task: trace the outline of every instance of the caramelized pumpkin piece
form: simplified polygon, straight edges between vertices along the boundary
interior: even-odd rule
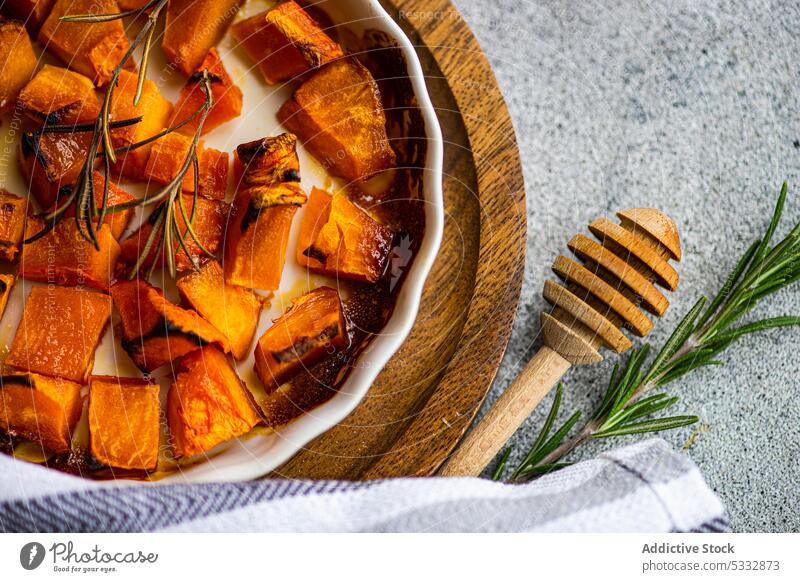
[[[178,374],[168,393],[167,417],[176,457],[187,457],[208,451],[219,444],[247,433],[261,421],[251,394],[239,378],[225,355],[217,347],[209,346],[183,357],[178,366]]]
[[[10,262],[14,260],[23,240],[29,201],[0,188],[0,258]]]
[[[31,78],[36,68],[37,60],[32,47],[30,39],[23,23],[17,20],[10,20],[0,17],[0,116],[14,109],[16,100],[20,92]]]
[[[166,21],[162,47],[169,63],[187,77],[198,70],[212,47],[216,46],[222,38],[245,0],[171,0],[166,7]]]
[[[23,22],[28,29],[33,33],[37,32],[47,17],[53,4],[54,0],[3,0],[0,4],[0,12],[9,17]]]
[[[227,337],[234,357],[238,360],[244,358],[252,343],[263,304],[263,299],[250,290],[234,285],[230,285],[225,282],[222,268],[216,260],[210,260],[198,270],[187,275],[178,280],[177,287],[184,301]]]
[[[202,81],[202,70],[208,69],[210,76],[210,85],[213,98],[212,105],[203,124],[202,134],[205,134],[222,124],[239,116],[242,110],[243,95],[239,87],[235,85],[226,70],[216,49],[212,48],[196,71],[189,79],[181,91],[180,97],[175,107],[171,125],[176,125],[190,117],[205,103],[205,93]],[[192,136],[196,133],[199,115],[178,130],[186,135]]]
[[[278,111],[278,117],[282,124],[301,139],[309,150],[332,174],[352,181],[363,180],[395,165],[395,154],[390,146],[386,131],[386,121],[378,86],[369,71],[353,58],[338,60],[325,66],[303,82],[293,95]]]
[[[95,351],[108,322],[112,308],[110,298],[106,295],[79,289],[49,286],[33,288],[26,303],[22,317],[5,364],[21,370],[68,379],[77,382],[84,382],[93,364]]]
[[[310,70],[343,56],[342,48],[324,32],[309,14],[292,0],[279,4],[271,10],[265,11],[234,24],[231,30],[233,37],[241,44],[248,55],[259,68],[267,83],[272,84],[292,79]]]
[[[227,218],[229,205],[221,201],[197,197],[196,208],[192,229],[204,248],[213,254],[217,252],[221,243]],[[180,231],[184,237],[184,243],[189,253],[188,257],[178,240],[174,239],[176,270],[181,271],[192,269],[194,264],[206,255],[188,232],[180,207],[180,202],[176,200],[175,211]],[[163,212],[163,205],[154,211],[149,220],[121,243],[121,268],[134,265],[143,251],[152,229],[157,212]],[[154,243],[149,255],[142,263],[144,268],[148,267],[156,260],[158,266],[163,265],[165,260],[164,252],[156,259],[157,248]],[[186,216],[190,218],[195,204],[193,195],[181,195]]]
[[[314,187],[302,221],[298,238],[297,259],[299,264],[317,272],[335,277],[352,279],[374,283],[379,280],[385,270],[392,245],[393,236],[391,231],[376,221],[342,194],[331,195]]]
[[[2,274],[0,277],[0,318],[2,318],[6,308],[13,286],[16,281],[16,277],[11,274]]]
[[[167,124],[173,106],[161,94],[156,84],[148,79],[144,82],[142,95],[138,107],[132,104],[137,89],[138,75],[122,70],[117,88],[112,96],[111,109],[111,119],[122,120],[143,116],[139,123],[111,130],[112,142],[115,148],[125,147],[144,140],[158,134]],[[142,179],[153,144],[147,144],[118,157],[117,169],[122,175],[135,179]]]
[[[91,80],[83,75],[66,69],[45,64],[22,90],[18,99],[19,108],[33,120],[43,124],[58,125],[68,125],[95,121],[100,111],[100,105]]]
[[[153,143],[144,173],[146,179],[164,185],[169,184],[179,173],[186,159],[191,146],[192,138],[178,133],[174,132],[166,135]],[[200,194],[213,199],[224,199],[227,187],[228,169],[228,154],[212,149],[205,149],[202,140],[198,145],[196,150],[198,158],[199,175],[198,184]],[[182,191],[187,192],[194,192],[194,169],[190,168],[182,182]]]
[[[227,283],[252,289],[273,290],[279,288],[287,249],[291,223],[298,206],[306,202],[306,196],[299,185],[299,163],[295,149],[296,141],[291,133],[243,144],[237,148],[236,161],[241,177],[238,183],[238,192],[233,204],[232,217],[226,234],[224,267]]]
[[[104,465],[116,468],[151,470],[155,469],[158,461],[160,430],[160,416],[159,385],[140,379],[103,376],[92,376],[90,380],[90,390],[88,414],[91,453],[93,458]]]
[[[51,12],[39,31],[38,39],[40,44],[60,58],[68,67],[88,77],[97,86],[104,86],[110,79],[113,71],[119,64],[129,47],[129,43],[122,21],[116,20],[105,22],[63,22],[59,20],[62,16],[81,14],[99,14],[114,13],[119,11],[115,0],[56,0]],[[125,66],[129,68],[133,68],[133,60],[129,59]]]
[[[146,5],[150,0],[117,0],[117,3],[120,9],[124,11],[127,10],[134,10],[139,9]]]
[[[260,338],[255,349],[255,371],[269,393],[302,370],[314,364],[347,343],[345,321],[338,292],[330,287],[320,287],[294,300],[289,308]]]
[[[118,240],[124,232],[134,213],[134,208],[107,213],[104,218],[103,224],[108,226],[114,238]],[[109,207],[134,200],[135,197],[109,180],[109,187],[107,203]],[[105,179],[101,172],[95,171],[93,175],[94,180],[95,207],[100,208],[103,200]],[[61,200],[67,199],[71,193],[71,187],[65,187],[59,191],[59,195],[53,207],[59,206]],[[75,203],[73,202],[65,212],[65,218],[75,217]]]
[[[21,140],[19,161],[22,173],[30,190],[42,209],[50,208],[58,199],[60,187],[76,184],[91,142],[91,133],[24,133]]]
[[[60,220],[51,231],[33,242],[23,246],[19,269],[20,276],[28,280],[70,286],[86,286],[103,291],[108,291],[120,252],[120,247],[110,230],[106,228],[96,231],[99,250],[79,232],[74,220]]]
[[[68,452],[71,447],[72,434],[82,412],[81,385],[61,378],[55,378],[37,374],[11,372],[0,375],[0,427],[9,434],[36,442],[46,449],[57,453]]]
[[[193,311],[184,309],[169,302],[160,290],[141,280],[119,282],[112,286],[111,294],[120,316],[122,327],[122,345],[137,366],[143,371],[150,372],[166,364],[207,344],[218,343],[226,352],[230,351],[227,340],[219,331]]]

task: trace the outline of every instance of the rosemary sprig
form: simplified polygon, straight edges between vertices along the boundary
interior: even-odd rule
[[[212,255],[202,244],[193,228],[199,184],[199,166],[197,148],[205,119],[213,103],[208,70],[202,71],[202,85],[205,95],[204,103],[189,117],[177,124],[141,141],[119,148],[113,148],[110,130],[142,121],[140,117],[131,120],[113,121],[109,118],[112,99],[122,70],[139,46],[143,45],[141,62],[133,104],[138,105],[142,95],[150,52],[158,18],[169,0],[151,0],[140,8],[116,13],[67,15],[59,19],[66,22],[100,23],[148,13],[146,21],[112,73],[96,123],[71,126],[45,126],[40,132],[92,132],[90,147],[76,183],[61,206],[42,216],[46,225],[35,235],[26,240],[26,245],[49,233],[64,216],[68,208],[75,202],[76,208],[75,219],[79,233],[99,249],[97,233],[102,227],[106,215],[140,206],[162,203],[152,214],[150,219],[153,226],[142,252],[129,274],[129,278],[136,278],[154,247],[157,253],[147,273],[150,277],[163,250],[170,275],[175,276],[175,247],[173,237],[195,267],[197,266],[186,245],[186,235],[190,236],[198,248],[207,255]],[[117,162],[119,156],[149,144],[198,119],[197,127],[184,162],[174,179],[159,191],[142,199],[112,206],[108,206],[109,188],[109,166]],[[188,171],[194,169],[194,201],[191,213],[187,214],[181,194],[183,181]],[[99,209],[96,204],[93,175],[97,157],[103,157],[104,189]],[[183,233],[175,212],[176,200],[184,223]]]
[[[201,76],[201,83],[205,96],[204,102],[198,110],[199,118],[196,130],[181,168],[170,182],[156,193],[141,200],[135,200],[111,206],[106,209],[106,213],[114,213],[138,206],[144,203],[149,204],[163,203],[151,215],[153,227],[147,238],[141,254],[129,273],[129,278],[133,279],[138,276],[142,267],[147,260],[155,244],[157,248],[147,276],[151,276],[163,250],[170,275],[174,277],[176,273],[175,256],[175,246],[172,241],[173,237],[177,238],[180,248],[196,268],[197,266],[185,244],[185,240],[187,233],[204,255],[214,256],[202,243],[193,228],[199,188],[199,164],[197,156],[197,148],[206,117],[213,104],[213,96],[210,84],[211,80],[208,70],[204,69]],[[194,196],[191,214],[187,214],[181,193],[183,180],[190,169],[194,170]],[[175,210],[176,202],[182,215],[185,230],[182,234]]]
[[[110,115],[111,103],[121,72],[138,47],[144,43],[143,57],[137,80],[137,90],[133,100],[134,105],[138,105],[146,74],[146,67],[152,45],[152,37],[158,17],[169,0],[152,0],[140,8],[116,13],[67,15],[59,18],[64,22],[98,23],[111,21],[131,16],[138,16],[150,10],[146,22],[112,72],[97,121],[92,128],[93,133],[86,159],[71,193],[70,198],[61,211],[52,212],[44,216],[46,226],[39,234],[44,237],[64,215],[66,208],[74,201],[76,206],[75,220],[80,234],[99,249],[99,242],[95,233],[102,228],[109,194],[108,166],[117,162],[117,150],[112,146],[111,131],[113,125]],[[98,213],[94,192],[93,172],[100,144],[104,155],[103,168],[105,180],[101,206]],[[96,228],[94,222],[95,216],[98,218]],[[126,152],[135,148],[129,147]]]
[[[562,387],[558,388],[546,420],[536,440],[519,466],[513,471],[511,479],[515,481],[528,480],[568,465],[563,459],[586,441],[625,435],[650,433],[687,426],[698,421],[699,417],[686,415],[657,416],[678,403],[679,398],[662,392],[650,395],[651,391],[664,386],[701,367],[723,364],[717,357],[734,342],[743,336],[768,329],[800,325],[800,316],[785,316],[763,319],[737,326],[736,322],[755,307],[760,300],[796,282],[800,277],[800,223],[783,239],[772,247],[772,239],[779,224],[789,187],[784,182],[771,220],[764,236],[750,245],[711,302],[702,296],[683,318],[660,350],[648,364],[651,349],[649,343],[632,351],[623,369],[615,365],[602,401],[590,418],[570,437],[566,438],[582,415],[577,411],[550,436],[561,405]]]

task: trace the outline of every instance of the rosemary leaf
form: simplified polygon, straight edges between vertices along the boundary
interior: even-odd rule
[[[606,431],[598,431],[593,434],[591,438],[596,439],[627,435],[648,433],[664,431],[691,425],[699,421],[699,417],[695,416],[675,416],[672,417],[653,419],[625,425]]]
[[[491,479],[494,481],[500,481],[507,465],[507,461],[513,448],[508,447],[503,453],[492,475]]]

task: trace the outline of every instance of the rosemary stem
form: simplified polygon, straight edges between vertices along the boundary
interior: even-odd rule
[[[552,452],[545,456],[536,466],[545,466],[556,462],[563,458],[588,439],[599,429],[600,425],[597,420],[590,420],[574,435],[555,448]]]

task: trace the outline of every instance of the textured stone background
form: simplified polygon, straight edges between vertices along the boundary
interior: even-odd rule
[[[455,0],[493,65],[513,117],[524,164],[528,205],[528,251],[523,295],[510,348],[485,406],[489,406],[538,345],[538,315],[544,304],[539,293],[553,257],[564,249],[566,241],[594,218],[631,205],[660,207],[680,224],[684,248],[680,292],[651,337],[659,343],[700,294],[713,294],[750,240],[764,231],[781,182],[787,178],[792,189],[781,234],[800,217],[800,98],[800,6],[795,2],[687,2],[479,0]],[[800,531],[800,413],[797,346],[800,330],[770,332],[739,342],[724,355],[728,365],[696,372],[671,386],[670,391],[683,397],[675,411],[699,414],[708,428],[688,451],[727,506],[736,531]],[[588,411],[599,399],[614,357],[598,366],[572,369],[566,379],[565,415],[577,408]],[[773,297],[755,311],[758,316],[800,313],[800,286]],[[533,439],[546,410],[544,405],[514,437],[516,459]],[[693,429],[663,434],[675,447],[682,447]],[[581,451],[585,457],[626,440],[595,442]]]

